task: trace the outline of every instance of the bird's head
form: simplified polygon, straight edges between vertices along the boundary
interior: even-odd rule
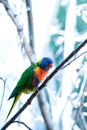
[[[48,57],[45,57],[43,58],[39,61],[37,63],[38,66],[47,71],[51,68],[52,68],[53,64],[53,63],[52,59]]]

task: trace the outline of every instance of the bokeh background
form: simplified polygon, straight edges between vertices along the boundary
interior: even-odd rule
[[[0,129],[5,123],[5,119],[8,112],[10,108],[12,101],[7,100],[12,91],[21,75],[24,70],[30,65],[32,60],[35,62],[45,56],[51,57],[54,61],[54,65],[53,70],[74,50],[87,38],[87,0],[27,0],[0,0]],[[87,48],[87,45],[81,49],[72,59],[74,59],[83,53],[85,53],[73,62],[60,70],[47,84],[47,85],[41,92],[41,99],[43,99],[43,107],[40,101],[40,97],[36,97],[23,113],[17,118],[17,121],[21,121],[28,125],[31,129],[36,130],[87,130],[87,56],[86,52]],[[20,108],[26,101],[30,95],[22,95],[21,99],[14,109],[10,117],[11,118]],[[26,127],[20,123],[12,123],[6,130],[14,130],[14,129],[18,130],[22,129],[26,130]],[[33,25],[33,31],[30,30]],[[31,2],[30,6],[28,2]],[[27,51],[28,48],[31,51]],[[29,16],[29,11],[31,13]],[[52,70],[48,73],[50,74]],[[30,54],[27,53],[30,52]]]

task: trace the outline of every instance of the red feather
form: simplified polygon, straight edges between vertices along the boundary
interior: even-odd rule
[[[35,75],[35,76],[40,82],[44,80],[44,79],[48,73],[49,72],[39,67],[36,67],[35,71],[34,69]]]

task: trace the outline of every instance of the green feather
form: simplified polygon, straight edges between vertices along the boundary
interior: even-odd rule
[[[34,78],[34,70],[36,67],[35,63],[34,65],[33,63],[31,66],[24,71],[20,78],[20,79],[17,84],[9,98],[10,99],[17,96],[20,92],[24,92],[25,90],[26,89],[30,89],[28,90],[33,91],[34,88],[31,86],[33,85],[31,85]]]
[[[12,105],[6,118],[6,120],[7,120],[12,110],[16,104],[20,97],[22,93],[18,93],[20,94],[18,96],[14,98]]]
[[[6,118],[6,121],[9,116],[16,103],[19,99],[22,93],[28,93],[34,91],[36,89],[35,86],[32,86],[32,82],[34,78],[34,69],[38,66],[35,64],[33,64],[25,70],[21,76],[16,86],[10,96],[8,100],[12,98],[14,98],[14,100],[10,110]]]

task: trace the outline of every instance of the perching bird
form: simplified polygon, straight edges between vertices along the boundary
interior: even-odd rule
[[[22,94],[23,93],[27,94],[31,92],[36,90],[40,82],[43,81],[48,73],[49,69],[52,68],[53,64],[52,58],[51,60],[49,57],[45,57],[41,59],[41,60],[34,64],[30,64],[32,65],[26,69],[21,76],[16,86],[10,96],[8,100],[12,98],[14,98],[13,103],[6,118],[6,121],[9,116],[13,108],[17,102],[20,98],[20,97]]]

